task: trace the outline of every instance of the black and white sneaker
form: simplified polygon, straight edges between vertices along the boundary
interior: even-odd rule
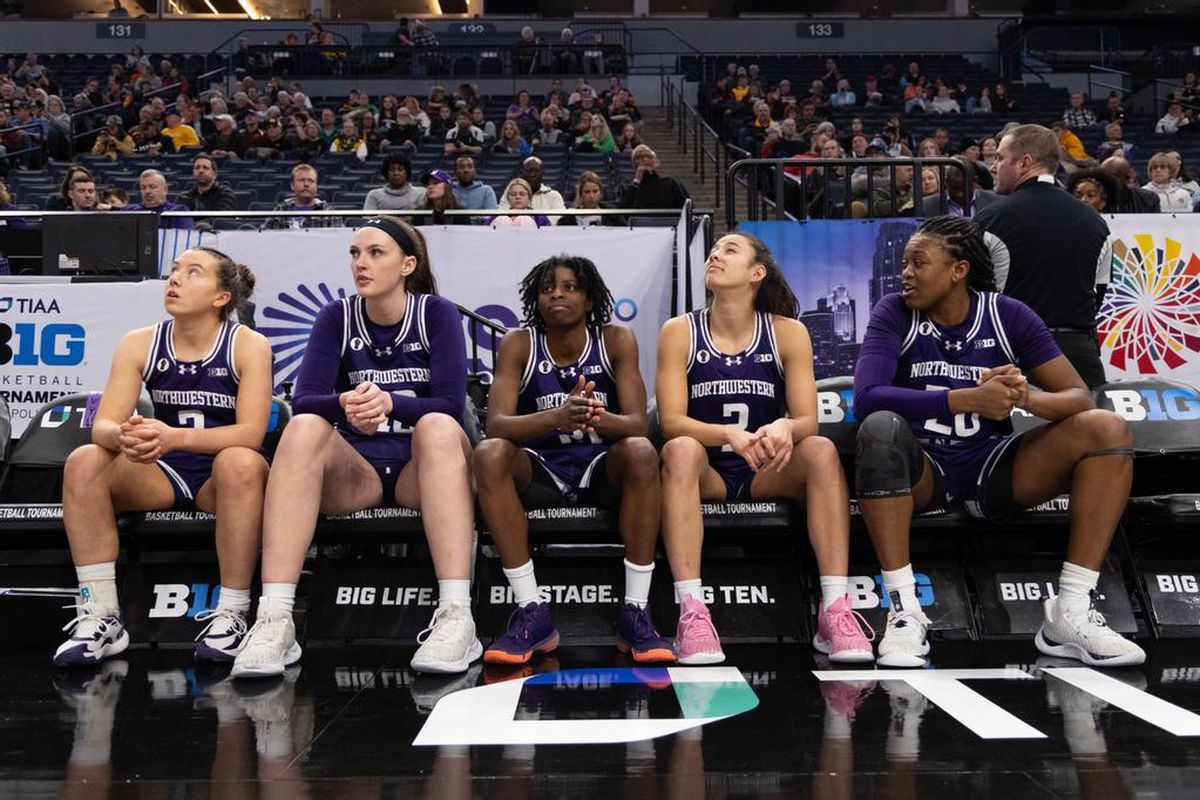
[[[1089,666],[1112,667],[1140,665],[1145,661],[1145,652],[1141,647],[1109,628],[1104,616],[1091,605],[1085,611],[1059,613],[1057,598],[1050,598],[1044,602],[1044,621],[1035,638],[1035,643],[1039,651],[1047,655],[1073,659]]]

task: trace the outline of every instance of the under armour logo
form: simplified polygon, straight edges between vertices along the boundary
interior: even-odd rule
[[[388,347],[378,348],[374,348],[374,355],[380,358],[385,357],[389,357],[393,355],[393,348],[389,346]]]
[[[198,373],[198,368],[196,365],[178,364],[178,372],[182,375],[194,375]]]
[[[946,340],[943,345],[945,350],[950,351],[961,352],[963,349],[963,340]]]
[[[559,371],[560,377],[564,379],[573,378],[577,376],[577,371],[575,367],[567,367],[569,368],[560,369]]]
[[[725,357],[725,362],[726,366],[741,366],[743,359],[741,356],[736,356],[734,357]]]

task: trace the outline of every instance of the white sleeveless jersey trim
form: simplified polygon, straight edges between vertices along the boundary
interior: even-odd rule
[[[522,329],[528,332],[529,336],[529,349],[526,361],[521,377],[519,388],[519,392],[523,392],[527,387],[532,377],[537,361],[537,336],[536,332],[532,327]]]
[[[222,325],[208,353],[200,362],[201,366],[208,365],[220,351],[225,339],[229,332],[230,323],[226,320]],[[173,338],[174,320],[167,320],[164,341],[168,357],[175,363],[191,363],[182,361],[178,358],[174,347]]]
[[[709,309],[702,310],[700,328],[705,346],[713,355],[728,356],[743,356],[753,352],[758,347],[762,334],[763,313],[755,312],[755,330],[749,345],[742,351],[734,353],[726,353],[716,347],[709,327]]]
[[[240,331],[244,326],[239,323],[234,323],[230,325],[229,344],[227,354],[229,371],[235,385],[240,384],[240,373],[237,366],[236,353],[236,346]]]
[[[1000,316],[998,306],[998,294],[994,293],[988,293],[989,312],[991,316],[993,328],[996,331],[998,342],[1011,363],[1017,365],[1017,359]]]
[[[393,345],[399,345],[406,337],[413,326],[413,319],[417,314],[416,305],[413,294],[409,292],[407,296],[403,320],[399,331],[392,342]],[[374,344],[369,334],[369,330],[367,326],[365,310],[365,300],[356,294],[357,302],[354,307],[354,321],[357,337],[362,339],[365,344]]]
[[[774,321],[774,314],[763,313],[764,321],[764,326],[766,330],[768,341],[778,373],[781,378],[785,377],[781,359],[779,353],[776,335],[773,325]]]
[[[346,349],[350,341],[351,321],[352,310],[351,305],[357,296],[343,297],[339,302],[342,306],[343,316],[340,355],[344,357]]]
[[[902,342],[900,353],[901,356],[905,355],[915,341],[920,324],[919,313],[915,310],[910,310],[910,323],[909,328]]]
[[[689,373],[695,362],[695,357],[697,350],[698,337],[696,327],[696,316],[690,313],[685,316],[688,324],[689,341],[688,356],[685,369],[685,374]]]
[[[152,334],[142,373],[143,382],[148,380],[153,372],[158,358],[159,342],[164,322],[159,322],[153,327]]]
[[[605,339],[605,332],[603,328],[597,330],[598,351],[602,367],[606,375],[615,381],[615,373],[608,355]]]
[[[430,351],[429,339],[427,332],[426,310],[428,305],[429,295],[421,295],[419,301],[419,307],[417,319],[417,329],[419,339],[426,352]]]

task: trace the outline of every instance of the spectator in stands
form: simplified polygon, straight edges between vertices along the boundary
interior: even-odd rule
[[[936,141],[932,138],[925,138],[920,143],[918,149],[918,156],[922,158],[940,157],[943,155]]]
[[[1114,122],[1121,123],[1125,122],[1125,110],[1122,105],[1119,97],[1114,93],[1107,98],[1105,108],[1101,118],[1108,123]]]
[[[531,204],[532,190],[529,183],[522,178],[518,177],[509,182],[506,188],[500,205],[502,211],[513,210],[530,210],[534,208]],[[489,219],[486,223],[494,228],[507,227],[543,227],[555,224],[550,218],[542,214],[530,215],[510,215],[500,214]]]
[[[1193,122],[1193,113],[1189,110],[1185,112],[1182,103],[1176,100],[1169,103],[1167,113],[1156,123],[1155,132],[1162,134],[1173,134],[1178,133]]]
[[[318,174],[316,169],[308,164],[298,164],[292,168],[290,188],[293,194],[275,207],[275,212],[310,211],[323,211],[329,208],[325,201],[318,197]],[[341,227],[343,223],[339,216],[313,216],[284,218],[280,216],[269,219],[263,228],[272,229],[291,229],[333,227]]]
[[[53,159],[63,161],[70,159],[72,146],[71,139],[71,119],[61,98],[57,94],[48,96],[43,114],[44,118],[49,124],[47,139],[48,154]]]
[[[865,158],[867,147],[870,141],[869,137],[865,132],[859,131],[851,135],[849,142],[849,150],[851,158],[860,159]],[[781,131],[786,129],[781,122]],[[794,119],[792,123],[794,127]]]
[[[498,209],[498,204],[493,187],[476,180],[476,167],[473,159],[468,156],[461,156],[456,159],[455,166],[455,176],[457,180],[451,186],[460,208],[471,210],[485,210]]]
[[[413,46],[417,48],[428,49],[432,49],[438,47],[438,41],[436,36],[432,30],[430,30],[425,20],[418,18],[412,22],[410,38]]]
[[[1120,195],[1120,188],[1115,179],[1110,173],[1102,169],[1081,170],[1068,176],[1066,187],[1067,191],[1084,203],[1090,206],[1099,213],[1117,213],[1117,199]]]
[[[965,112],[969,114],[989,114],[993,112],[991,91],[989,87],[985,86],[980,89],[978,96],[968,98],[966,105]]]
[[[981,160],[985,167],[990,171],[995,161],[998,147],[998,139],[993,136],[985,136],[979,143]]]
[[[534,135],[533,140],[533,145],[555,144],[566,141],[566,135],[557,127],[558,117],[552,109],[547,108],[542,111],[540,117],[541,125]]]
[[[402,105],[409,110],[412,115],[414,120],[422,127],[426,136],[428,136],[433,122],[422,108],[417,98],[410,95],[404,98]]]
[[[530,208],[541,211],[557,211],[565,208],[565,204],[560,192],[551,188],[543,183],[544,173],[543,161],[535,156],[530,156],[522,162],[520,177],[528,187],[531,194]],[[500,199],[499,206],[502,210],[508,208],[508,190],[504,197]],[[557,224],[558,216],[549,216],[549,224]]]
[[[82,165],[75,164],[68,167],[58,190],[47,197],[44,203],[44,211],[62,211],[71,210],[72,202],[69,192],[72,181],[79,175],[83,175],[94,181],[91,171]]]
[[[266,136],[257,113],[251,112],[246,115],[243,121],[244,129],[238,139],[237,154],[241,159],[255,159],[260,157],[259,150],[267,148]]]
[[[453,179],[449,173],[440,169],[429,171],[423,178],[426,193],[417,209],[433,212],[430,216],[412,217],[414,225],[465,225],[472,224],[472,218],[458,215],[446,216],[447,211],[459,210],[460,206],[452,189]]]
[[[336,113],[333,109],[326,108],[321,110],[320,119],[320,136],[327,152],[339,134]]]
[[[71,182],[68,192],[69,206],[66,210],[77,212],[96,212],[98,202],[96,185],[94,179],[86,173],[77,173]]]
[[[1003,82],[999,82],[995,84],[992,94],[991,102],[994,113],[999,114],[1003,114],[1018,110],[1017,103],[1009,96],[1007,85]]]
[[[105,156],[115,161],[120,155],[131,155],[136,151],[136,146],[133,140],[125,130],[119,116],[111,115],[107,118],[105,127],[99,134],[92,149],[92,155]]]
[[[938,169],[934,167],[928,166],[922,169],[922,174],[921,188],[923,200],[937,199],[941,192],[941,180]]]
[[[1087,169],[1096,166],[1096,160],[1088,156],[1079,138],[1060,120],[1055,120],[1050,123],[1049,128],[1055,136],[1060,148],[1060,164],[1069,173],[1079,169]]]
[[[609,125],[614,129],[619,130],[625,123],[630,122],[640,126],[643,117],[636,105],[634,96],[627,89],[620,89],[615,94],[605,111]]]
[[[1185,165],[1181,154],[1177,151],[1169,151],[1165,154],[1171,159],[1176,176],[1175,180],[1177,180],[1181,186],[1193,195],[1193,202],[1200,200],[1197,196],[1200,192],[1200,183],[1191,177]]]
[[[830,105],[834,108],[849,108],[857,105],[857,95],[851,88],[849,80],[842,78],[837,81],[836,86],[837,90],[830,99]]]
[[[631,122],[627,122],[622,127],[619,134],[615,137],[614,144],[614,152],[619,153],[630,153],[639,145],[643,143],[642,139],[636,125]]]
[[[359,135],[365,145],[368,158],[378,151],[379,139],[379,131],[377,127],[375,115],[369,113],[363,113],[358,116],[357,120],[359,127]]]
[[[949,130],[943,126],[936,128],[932,137],[937,146],[938,153],[943,156],[947,156],[952,155],[951,138]]]
[[[574,209],[607,209],[612,207],[603,202],[604,192],[603,182],[599,175],[591,171],[584,171],[579,177],[576,189],[574,204]],[[581,227],[602,226],[623,226],[628,223],[621,215],[562,215],[557,224],[561,226],[577,226]]]
[[[900,116],[895,114],[890,114],[885,122],[882,132],[882,137],[888,144],[887,150],[889,155],[899,156],[904,148],[908,148],[910,152],[915,146],[911,135]],[[949,139],[948,133],[945,138],[948,145]],[[935,141],[937,136],[935,131]],[[939,152],[941,148],[939,143]]]
[[[182,119],[178,110],[171,108],[165,114],[166,126],[162,129],[161,134],[171,140],[175,152],[184,147],[200,147],[200,141],[194,129],[182,123]]]
[[[877,183],[874,188],[874,194],[872,198],[872,216],[878,218],[908,216],[913,216],[915,207],[914,186],[914,171],[911,165],[894,166],[894,192],[890,181],[886,181],[881,185]]]
[[[106,186],[100,193],[99,198],[98,209],[104,211],[109,210],[116,211],[123,210],[128,204],[128,197],[126,192],[119,187],[113,186]]]
[[[496,141],[498,132],[495,123],[485,118],[485,108],[481,104],[469,107],[470,123],[482,133],[484,144]],[[462,113],[463,109],[460,109],[456,114],[456,122],[458,115]]]
[[[529,92],[523,89],[518,92],[514,101],[508,108],[506,112],[506,120],[513,120],[517,125],[523,136],[527,136],[537,129],[539,122],[539,110],[532,104]]]
[[[297,122],[295,144],[293,151],[294,157],[302,161],[311,161],[318,158],[328,150],[328,146],[321,140],[319,123],[314,119],[309,118],[301,124]]]
[[[990,189],[992,182],[991,175],[983,169],[980,164],[974,164],[973,176],[974,176],[972,197],[969,209],[966,208],[966,198],[964,188],[964,172],[957,168],[945,168],[945,198],[937,194],[930,196],[928,191],[923,199],[923,216],[928,217],[943,215],[974,217],[978,211],[989,206],[999,200],[999,195]]]
[[[1114,155],[1128,157],[1133,149],[1133,145],[1123,141],[1123,128],[1120,123],[1115,122],[1105,125],[1105,141],[1098,146],[1097,158],[1103,160]]]
[[[656,153],[648,146],[643,144],[634,149],[631,160],[635,169],[635,178],[619,187],[617,207],[631,209],[681,209],[690,197],[683,185],[673,178],[658,174],[659,164]]]
[[[824,70],[819,79],[826,85],[833,86],[843,79],[839,70],[835,58],[826,58],[824,62]]]
[[[1102,162],[1099,167],[1112,175],[1120,188],[1120,194],[1117,200],[1118,213],[1157,213],[1161,210],[1159,195],[1154,192],[1137,186],[1137,174],[1132,164],[1121,156],[1112,156]]]
[[[1200,80],[1197,76],[1197,72],[1193,70],[1189,70],[1185,75],[1184,81],[1181,87],[1175,92],[1174,97],[1185,101],[1200,99]]]
[[[1037,125],[1020,125],[1003,136],[993,172],[997,192],[1006,198],[979,212],[976,219],[990,250],[997,290],[1025,303],[1045,322],[1061,350],[1090,389],[1106,381],[1096,339],[1095,318],[1109,280],[1111,254],[1106,223],[1059,188],[1053,179],[1060,159],[1060,145],[1054,132]]]
[[[824,82],[819,79],[815,79],[811,82],[806,99],[812,102],[818,108],[828,105],[828,100],[827,91]],[[750,97],[756,100],[756,88],[757,84],[751,82],[751,86]]]
[[[943,85],[937,91],[937,95],[929,104],[929,108],[933,113],[940,114],[961,113],[961,109],[956,99],[952,98],[949,86]]]
[[[473,125],[470,113],[464,109],[457,113],[457,125],[445,134],[444,155],[478,155],[483,152],[484,138],[483,131]]]
[[[908,86],[917,84],[922,76],[920,69],[919,63],[915,61],[911,61],[907,66],[907,72],[899,78],[899,86],[903,88]]]
[[[193,184],[179,198],[180,202],[189,209],[195,211],[232,211],[237,209],[237,198],[232,188],[226,183],[218,183],[218,168],[212,156],[206,153],[200,153],[193,160],[192,166]]]
[[[525,141],[515,120],[511,119],[506,119],[501,128],[500,135],[491,152],[526,157],[532,154],[532,147]]]
[[[158,214],[189,210],[183,204],[171,202],[168,198],[168,183],[163,173],[154,169],[146,169],[139,175],[139,186],[142,202],[126,205],[124,211],[150,211]],[[190,217],[176,217],[160,221],[160,228],[177,229],[192,229],[196,226]]]
[[[590,132],[575,145],[576,152],[597,152],[607,155],[611,155],[615,148],[615,141],[604,117],[595,113],[591,118]]]
[[[128,18],[130,15],[128,11],[123,6],[121,0],[112,0],[112,8],[107,13],[108,18]]]
[[[411,180],[411,163],[406,155],[399,153],[389,153],[383,160],[380,170],[387,183],[383,186],[372,190],[366,195],[363,210],[374,211],[411,210],[419,207],[425,196],[426,190],[413,184]]]
[[[592,115],[590,112],[583,112],[577,116],[569,136],[569,143],[573,147],[582,141],[590,134]]]
[[[1166,213],[1192,213],[1192,195],[1178,183],[1178,164],[1162,151],[1152,156],[1148,163],[1147,171],[1150,179],[1142,188],[1153,192],[1159,196],[1160,211]]]
[[[525,25],[520,31],[519,38],[515,46],[517,63],[516,68],[517,74],[529,74],[533,72],[539,43],[532,28]]]
[[[555,71],[564,74],[572,74],[580,71],[582,64],[582,55],[579,48],[575,45],[573,32],[570,27],[564,27],[561,32],[559,41],[554,47],[554,61]]]
[[[292,132],[285,129],[283,119],[269,118],[264,125],[265,135],[265,145],[258,151],[260,157],[266,159],[290,159],[295,156],[296,142]],[[365,115],[364,121],[370,119],[370,115]]]
[[[1062,121],[1065,128],[1075,130],[1094,126],[1098,123],[1095,114],[1085,106],[1085,98],[1083,93],[1075,92],[1070,95],[1070,104],[1063,114]]]
[[[330,147],[330,153],[353,153],[361,160],[365,160],[368,154],[366,144],[360,132],[358,125],[352,117],[348,115],[343,118],[340,134],[333,141]]]

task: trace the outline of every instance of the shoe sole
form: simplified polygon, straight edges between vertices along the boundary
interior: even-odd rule
[[[829,657],[829,661],[836,663],[868,663],[876,660],[873,650],[847,650],[839,652],[834,652],[830,641],[821,640],[814,636],[812,643],[814,650]]]
[[[123,630],[113,643],[105,647],[99,657],[93,661],[68,661],[60,662],[56,659],[52,662],[54,667],[67,668],[85,668],[97,666],[103,661],[120,654],[128,648],[130,641],[127,631]]]
[[[715,653],[705,652],[692,654],[686,657],[677,657],[678,663],[682,665],[711,665],[721,663],[725,661],[725,655],[721,650]]]
[[[410,662],[411,668],[415,671],[427,674],[455,674],[465,672],[472,662],[479,659],[483,654],[482,644],[476,638],[464,658],[458,661],[448,662],[434,662],[419,665],[415,660]]]
[[[283,660],[283,668],[277,669],[270,667],[238,667],[236,661],[230,674],[232,678],[269,678],[283,675],[287,667],[295,663],[301,658],[302,650],[298,643],[294,643],[284,655]]]
[[[551,653],[559,647],[560,635],[557,631],[550,636],[534,645],[531,649],[523,653],[509,653],[502,650],[490,648],[483,653],[483,659],[484,663],[512,666],[526,664],[538,653]]]
[[[616,644],[617,650],[624,654],[630,654],[635,663],[672,663],[678,660],[673,650],[666,648],[655,648],[639,651],[618,636]]]
[[[194,659],[197,663],[216,664],[223,664],[232,663],[236,658],[236,652],[231,653],[201,644],[196,647],[194,654]]]
[[[1073,643],[1066,643],[1058,645],[1050,645],[1044,638],[1040,628],[1035,637],[1035,644],[1038,650],[1045,655],[1071,659],[1082,663],[1088,666],[1103,667],[1113,667],[1134,666],[1143,664],[1145,660],[1145,652],[1132,653],[1105,659],[1097,659],[1081,646]]]
[[[930,651],[929,645],[927,644],[920,656],[900,653],[895,653],[884,655],[880,655],[876,660],[877,666],[896,668],[924,668],[927,664],[927,657]]]

